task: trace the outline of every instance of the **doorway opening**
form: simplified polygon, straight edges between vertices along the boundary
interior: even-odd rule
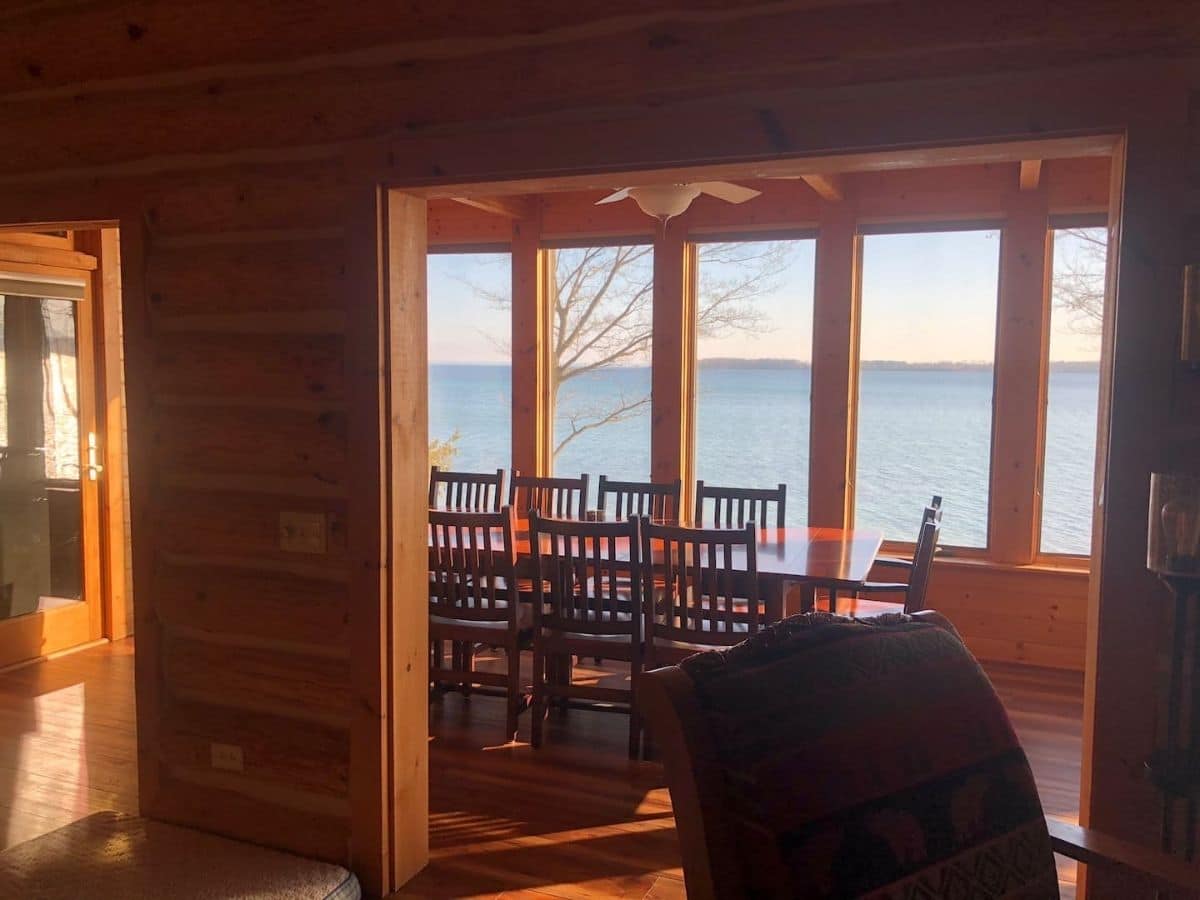
[[[1104,383],[1110,360],[1104,253],[1081,258],[1064,234],[1106,245],[1121,179],[1113,137],[1092,136],[1030,143],[816,158],[700,168],[395,189],[417,231],[388,236],[407,272],[423,271],[425,253],[436,254],[427,284],[429,344],[405,357],[427,359],[424,381],[407,371],[405,385],[429,392],[428,441],[444,468],[564,475],[681,482],[686,511],[694,484],[714,467],[713,447],[737,447],[735,465],[759,489],[790,480],[789,517],[813,527],[883,529],[886,555],[912,555],[921,505],[934,493],[946,498],[947,545],[935,561],[928,605],[947,614],[991,671],[1021,730],[1024,666],[1045,672],[1046,689],[1063,697],[1058,749],[1043,762],[1047,813],[1078,817],[1086,652],[1095,489],[1105,473],[1091,441],[1065,444],[1064,428],[1105,434]],[[461,703],[451,690],[432,717],[432,754],[445,753],[461,771],[470,752],[499,743],[485,697]],[[712,184],[718,178],[759,193],[743,203],[703,194],[664,224],[648,215],[633,192],[625,202],[605,202],[618,185]],[[921,451],[873,464],[868,448],[898,407],[888,390],[911,404],[878,445],[906,446],[900,425],[970,445],[973,481]],[[551,727],[563,746],[623,754],[622,729],[575,710]],[[576,676],[620,688],[629,673],[579,660]],[[775,244],[792,264],[758,278],[740,274],[736,265],[761,264]],[[649,247],[647,273],[620,266],[620,248]],[[555,390],[574,364],[598,385],[583,397],[584,377],[574,379],[575,393]],[[725,415],[713,415],[714,393],[722,384],[740,389]],[[1091,290],[1089,319],[1067,309],[1070,289]],[[738,251],[724,268],[705,261],[714,244]],[[433,823],[470,811],[465,793],[460,807],[433,808]],[[724,292],[737,300],[716,317],[709,305]],[[529,753],[524,719],[511,753]],[[625,339],[609,355],[599,354],[610,334]],[[433,796],[454,799],[456,786],[436,784]],[[644,783],[633,777],[622,789],[635,796]],[[629,296],[602,293],[623,280]],[[439,878],[455,878],[454,865],[439,865]],[[594,488],[585,510],[604,507]],[[509,756],[479,755],[481,768]],[[759,426],[770,440],[745,440]],[[977,302],[966,310],[965,287]]]

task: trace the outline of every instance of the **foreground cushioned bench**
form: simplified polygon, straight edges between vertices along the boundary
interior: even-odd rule
[[[33,900],[217,900],[357,900],[362,896],[356,878],[344,868],[179,827],[111,812],[100,812],[0,853],[0,897]],[[297,818],[297,828],[304,828],[302,816]]]

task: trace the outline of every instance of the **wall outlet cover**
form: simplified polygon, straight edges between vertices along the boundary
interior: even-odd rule
[[[327,528],[326,515],[322,513],[284,511],[280,513],[279,524],[279,541],[280,549],[287,552],[314,554],[323,554],[327,552]]]

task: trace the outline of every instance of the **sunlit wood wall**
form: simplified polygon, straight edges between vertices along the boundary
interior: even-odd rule
[[[378,183],[406,185],[785,156],[794,154],[1100,131],[1128,133],[1109,467],[1089,654],[1094,676],[1089,709],[1088,809],[1093,823],[1144,840],[1154,816],[1152,792],[1128,764],[1147,750],[1155,722],[1147,697],[1158,630],[1156,585],[1141,569],[1146,472],[1195,449],[1195,432],[1172,429],[1197,407],[1197,386],[1172,365],[1184,220],[1200,209],[1188,133],[1198,21],[1188,4],[1006,3],[841,2],[734,5],[697,0],[432,4],[285,2],[278,0],[82,0],[68,5],[24,2],[0,12],[0,91],[7,115],[0,136],[0,222],[113,221],[121,225],[138,654],[140,794],[146,813],[353,864],[370,892],[387,890],[420,863],[424,817],[416,794],[391,815],[387,793],[394,742],[424,742],[424,715],[410,708],[394,731],[386,727],[387,648],[406,633],[390,628],[379,475],[389,450],[379,418],[380,265]],[[278,550],[280,512],[323,512],[328,523],[328,552],[304,559]],[[213,741],[245,747],[245,772],[215,771],[204,747]],[[417,497],[400,497],[406,516],[424,515]],[[422,672],[396,666],[396,679],[420,680]],[[418,589],[396,603],[423,603]]]

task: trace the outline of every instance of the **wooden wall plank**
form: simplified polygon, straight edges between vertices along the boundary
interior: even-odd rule
[[[280,476],[311,480],[315,485],[345,490],[347,474],[347,425],[344,413],[289,410],[192,407],[160,407],[154,435],[156,455],[164,471],[183,473],[231,473],[243,475]]]
[[[278,716],[247,716],[224,707],[182,701],[167,711],[162,724],[162,756],[164,764],[190,768],[198,771],[211,770],[211,744],[222,743],[242,748],[245,775],[257,781],[278,783],[316,794],[345,798],[349,792],[349,735],[347,730]]]
[[[158,619],[165,625],[188,630],[249,636],[265,640],[283,640],[296,644],[305,644],[326,651],[347,647],[349,608],[346,585],[335,581],[310,579],[254,569],[230,569],[207,565],[187,567],[164,562],[159,567],[153,584]]]
[[[155,807],[155,818],[267,846],[287,845],[296,853],[345,865],[347,858],[347,848],[350,838],[350,826],[345,818],[298,811],[248,797],[227,788],[215,788],[211,785],[189,783],[171,775],[162,776],[161,802]]]
[[[311,565],[327,568],[344,568],[347,555],[346,505],[341,501],[296,497],[285,500],[287,511],[325,515],[328,549],[326,555],[290,553],[279,547],[279,515],[281,502],[278,498],[240,493],[226,493],[181,489],[158,491],[153,520],[157,537],[156,546],[161,552],[194,553],[199,547],[208,554],[285,562],[301,561]]]
[[[148,385],[156,397],[225,398],[231,403],[329,408],[335,409],[345,402],[344,341],[341,337],[248,335],[166,334],[156,336],[151,353],[151,379]]]
[[[151,255],[148,273],[151,307],[157,316],[174,316],[202,313],[244,313],[250,311],[295,311],[343,307],[346,297],[345,256],[337,241],[315,240],[258,243],[249,241],[226,245],[158,250]]]
[[[163,663],[165,686],[173,699],[181,698],[225,707],[347,727],[352,713],[348,659],[329,659],[268,649],[233,645],[190,637],[177,636],[167,628]]]

